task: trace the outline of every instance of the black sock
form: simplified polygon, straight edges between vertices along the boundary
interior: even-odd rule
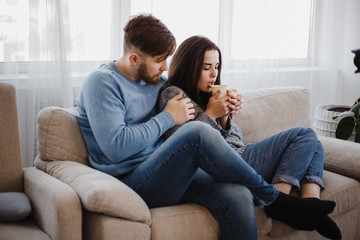
[[[342,237],[341,232],[336,223],[328,216],[324,216],[314,220],[315,226],[315,228],[321,235],[330,239],[341,239]]]
[[[337,204],[333,201],[327,200],[321,200],[317,198],[299,198],[302,199],[306,202],[310,203],[310,205],[315,206],[319,208],[317,213],[320,215],[327,215],[333,212],[336,205]]]
[[[284,222],[293,227],[299,230],[314,230],[315,228],[314,219],[319,217],[324,216],[333,211],[336,204],[332,201],[325,201],[314,198],[305,199],[288,195],[280,192],[278,198],[270,205],[265,207],[265,210],[268,215],[274,219]]]

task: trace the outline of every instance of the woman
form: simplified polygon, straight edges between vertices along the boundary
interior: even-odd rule
[[[302,198],[320,198],[320,190],[324,188],[323,177],[323,168],[324,154],[322,146],[314,132],[309,128],[299,127],[282,132],[254,144],[247,145],[243,144],[241,130],[232,120],[231,116],[239,111],[241,107],[241,94],[234,95],[229,89],[227,96],[219,98],[220,90],[212,96],[211,91],[211,85],[220,84],[221,62],[221,52],[215,44],[205,37],[193,36],[184,41],[174,54],[169,70],[168,80],[159,97],[159,110],[163,110],[169,100],[181,92],[183,98],[189,97],[194,105],[195,111],[195,119],[209,124],[214,128],[220,131],[222,135],[231,147],[237,151],[245,162],[258,172],[266,181],[271,183],[279,190],[288,195],[292,188],[298,189]],[[314,221],[316,231],[329,238],[341,238],[341,234],[335,223],[326,215]],[[164,134],[165,139],[171,136],[180,126],[175,126]],[[276,218],[276,213],[265,207],[269,215]]]

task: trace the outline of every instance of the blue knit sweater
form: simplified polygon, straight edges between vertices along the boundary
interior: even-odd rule
[[[163,111],[157,114],[155,107],[161,86],[165,83],[166,79],[162,76],[158,84],[154,85],[147,84],[141,80],[137,83],[127,77],[119,71],[114,62],[110,62],[102,65],[87,77],[83,83],[80,95],[77,101],[79,115],[78,120],[89,154],[89,160],[92,166],[99,170],[114,176],[121,176],[131,171],[148,158],[162,143],[161,135],[175,124],[173,118],[169,112]]]

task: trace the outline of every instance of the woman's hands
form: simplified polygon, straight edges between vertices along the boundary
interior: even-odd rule
[[[230,109],[232,110],[231,115],[235,115],[236,114],[241,110],[242,106],[242,95],[240,94],[235,94],[230,90],[226,90],[228,91],[228,95],[230,98],[229,102],[231,102]]]
[[[205,112],[209,117],[215,120],[215,119],[226,116],[230,113],[229,102],[228,103],[229,96],[226,96],[219,98],[219,96],[221,92],[221,90],[218,90],[209,100]]]
[[[229,114],[233,115],[237,114],[240,110],[242,106],[242,98],[241,94],[237,94],[235,95],[231,90],[227,90],[227,95],[221,98],[218,97],[221,92],[219,89],[209,100],[205,113],[211,118],[215,120],[215,119],[219,118],[222,126],[225,130],[227,128],[228,122],[228,118]]]

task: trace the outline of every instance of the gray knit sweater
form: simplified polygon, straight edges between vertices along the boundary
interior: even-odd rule
[[[229,145],[234,149],[241,155],[246,147],[242,140],[242,133],[239,127],[233,122],[231,116],[229,119],[229,129],[225,130],[222,128],[218,119],[215,121],[208,116],[200,106],[193,101],[190,101],[194,104],[195,114],[195,120],[203,122],[209,124],[214,128],[220,131],[222,135]],[[159,111],[163,111],[168,101],[181,92],[182,92],[182,98],[188,98],[187,94],[180,88],[176,86],[168,86],[160,93],[158,105]],[[170,137],[178,128],[183,125],[176,125],[165,132],[162,136],[166,139]]]

